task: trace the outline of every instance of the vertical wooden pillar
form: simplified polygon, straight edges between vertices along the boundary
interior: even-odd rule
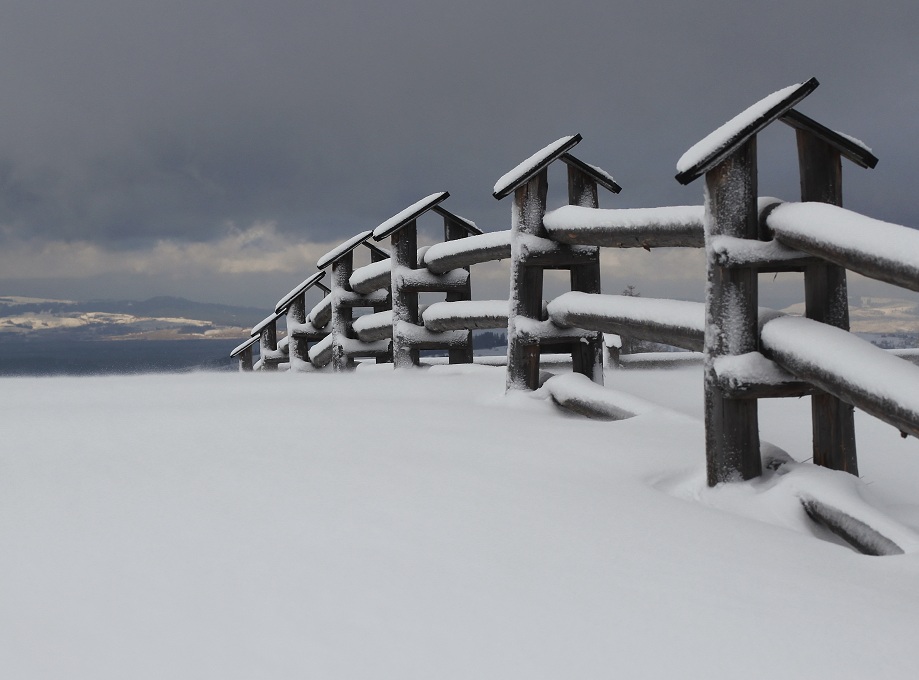
[[[239,355],[239,372],[251,372],[253,369],[253,349],[251,344],[250,346],[244,349]]]
[[[277,321],[272,321],[261,330],[259,337],[259,343],[261,360],[261,370],[266,371],[278,371],[278,365],[273,362],[270,363],[264,360],[268,354],[277,350]]]
[[[389,256],[382,250],[366,242],[363,244],[369,247],[371,252],[371,262],[373,263],[389,259]],[[376,356],[375,360],[376,364],[393,363],[392,345],[387,354]],[[387,302],[372,306],[373,312],[378,313],[392,309],[391,295]]]
[[[306,303],[305,301],[306,291],[296,296],[289,306],[286,313],[286,320],[289,339],[288,343],[290,363],[292,369],[296,369],[298,363],[309,362],[308,353],[308,342],[305,338],[299,337],[294,337],[291,330],[296,324],[303,324],[306,320]]]
[[[391,296],[392,300],[393,331],[392,346],[394,368],[399,369],[419,365],[419,350],[411,348],[400,331],[400,327],[404,324],[418,325],[418,292],[405,292],[402,285],[402,270],[414,270],[417,266],[417,223],[413,220],[393,233],[391,238],[392,254]]]
[[[603,385],[603,349],[602,334],[598,332],[589,343],[578,342],[572,345],[572,359],[574,371],[585,375],[596,383]],[[572,165],[567,165],[568,183],[568,199],[570,205],[593,208],[599,207],[597,182]],[[589,263],[573,266],[570,271],[571,290],[598,295],[601,291],[599,248],[595,248],[595,259]]]
[[[517,317],[540,320],[542,309],[543,269],[538,266],[526,266],[522,257],[521,240],[529,235],[544,236],[543,217],[545,212],[548,184],[546,168],[515,190],[512,212],[511,271],[508,329],[507,389],[537,389],[539,381],[539,344],[523,344],[518,337],[516,330]]]
[[[473,334],[471,330],[467,332],[465,344],[461,347],[449,348],[449,364],[473,363]],[[450,218],[444,215],[444,240],[448,241],[468,237],[469,232]],[[446,292],[446,302],[463,301],[468,301],[472,299],[471,290],[471,276],[462,290]],[[466,272],[470,272],[470,267],[465,267]]]
[[[853,407],[830,394],[822,393],[811,397],[813,444],[813,463],[858,475]],[[796,133],[798,150],[802,201],[823,202],[842,207],[842,192],[841,159],[839,152],[808,131],[798,129]],[[806,317],[849,331],[849,317],[846,273],[845,268],[829,263],[818,263],[805,269]]]
[[[705,410],[707,478],[710,487],[722,482],[753,478],[761,474],[761,464],[756,399],[741,400],[726,397],[720,387],[713,363],[719,356],[744,354],[758,350],[757,298],[757,272],[750,268],[721,268],[715,262],[708,248],[705,343]],[[756,137],[753,137],[705,175],[705,209],[706,241],[719,235],[756,239],[758,234],[757,193]]]
[[[355,368],[355,361],[345,354],[344,345],[346,340],[352,337],[352,330],[353,308],[349,305],[342,305],[341,299],[345,293],[351,292],[349,280],[353,270],[353,250],[338,258],[332,265],[331,287],[333,296],[332,305],[332,313],[330,327],[332,338],[332,364],[334,372],[340,372]]]

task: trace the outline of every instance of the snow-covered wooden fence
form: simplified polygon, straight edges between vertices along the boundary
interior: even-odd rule
[[[676,179],[686,185],[704,176],[704,205],[636,209],[600,209],[598,187],[618,193],[621,189],[609,174],[571,155],[581,136],[561,137],[498,179],[493,194],[498,199],[514,194],[511,230],[487,234],[441,206],[448,193],[431,194],[370,231],[360,233],[319,260],[318,267],[332,266],[332,292],[304,316],[303,293],[319,280],[312,276],[278,303],[276,311],[253,329],[254,337],[234,350],[242,369],[252,367],[252,349],[257,335],[262,359],[254,366],[269,369],[282,363],[349,368],[357,356],[374,356],[402,368],[417,365],[420,348],[448,348],[452,363],[473,361],[469,331],[478,328],[507,328],[507,389],[537,389],[542,354],[570,353],[574,370],[602,385],[602,333],[613,333],[704,352],[706,450],[709,484],[761,475],[757,399],[812,395],[814,463],[857,474],[853,404],[906,432],[919,437],[919,368],[848,333],[846,269],[919,292],[919,231],[874,220],[842,209],[841,159],[871,169],[878,161],[865,146],[818,123],[793,108],[818,86],[814,79],[768,95],[691,148],[678,162]],[[627,248],[683,247],[706,248],[707,268],[704,303],[600,294],[599,250],[604,247]],[[777,120],[796,130],[802,202],[789,203],[757,196],[757,134]],[[758,274],[780,271],[804,272],[806,319],[758,308]],[[510,258],[510,300],[471,301],[468,270],[475,263]],[[548,166],[557,160],[567,165],[568,205],[546,212]],[[430,210],[444,217],[444,243],[418,249],[416,219]],[[547,269],[569,270],[572,291],[543,304],[543,273]],[[276,321],[286,308],[289,338],[319,341],[306,352],[297,342],[285,348],[276,342]],[[373,249],[372,263],[354,271],[351,252],[362,243]],[[419,309],[418,292],[445,291],[448,300]],[[589,413],[589,399],[576,395],[567,398],[572,408]],[[392,258],[366,243],[391,238]],[[627,415],[611,404],[598,404],[597,413],[612,417]],[[352,322],[351,308],[370,305],[375,311]],[[570,382],[556,392],[571,395]]]

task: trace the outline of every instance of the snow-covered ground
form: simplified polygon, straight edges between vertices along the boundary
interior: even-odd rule
[[[1,379],[2,445],[0,464],[0,670],[9,679],[364,678],[914,678],[919,664],[919,443],[860,413],[856,418],[862,479],[790,462],[755,482],[710,489],[704,487],[701,369],[607,372],[607,387],[637,396],[617,397],[639,416],[619,422],[590,421],[559,412],[543,394],[505,396],[501,368],[441,366],[400,376],[387,366],[362,368],[354,374],[206,374],[87,378]],[[811,493],[876,518],[894,533],[907,554],[891,557],[862,557],[808,522],[798,499]],[[809,399],[761,401],[762,437],[802,462],[809,458]]]

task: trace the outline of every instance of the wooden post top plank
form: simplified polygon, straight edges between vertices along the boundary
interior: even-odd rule
[[[876,167],[878,159],[867,146],[860,142],[828,128],[815,120],[792,108],[780,117],[781,121],[793,128],[806,131],[814,135],[839,152],[841,156],[866,169],[872,169]]]
[[[372,233],[375,241],[380,241],[392,235],[449,197],[449,192],[443,191],[429,195],[404,209],[375,228]]]
[[[275,312],[286,312],[295,299],[315,285],[325,276],[326,272],[322,270],[315,273],[306,279],[293,289],[280,300],[278,302],[275,307]]]
[[[615,180],[612,175],[601,168],[586,163],[577,158],[569,153],[564,153],[560,158],[565,164],[578,170],[586,175],[600,186],[604,187],[612,193],[617,194],[621,192],[622,188]]]
[[[257,333],[255,336],[251,337],[247,340],[242,343],[232,350],[229,356],[231,357],[235,357],[247,349],[251,347],[259,341],[259,337]]]
[[[519,164],[499,179],[494,186],[493,195],[495,199],[502,199],[512,193],[519,187],[526,183],[553,162],[561,157],[580,142],[582,138],[580,134],[563,137],[548,145]]]
[[[773,93],[749,107],[690,148],[678,161],[676,179],[681,184],[686,185],[708,172],[753,137],[773,122],[779,119],[813,91],[819,84],[815,77],[805,82],[788,87]]]
[[[368,230],[359,233],[341,244],[321,257],[317,262],[317,269],[323,269],[337,261],[349,253],[355,248],[371,237],[372,231]]]
[[[287,312],[283,311],[280,312],[276,312],[268,316],[251,329],[250,336],[257,336],[265,329],[275,322]]]

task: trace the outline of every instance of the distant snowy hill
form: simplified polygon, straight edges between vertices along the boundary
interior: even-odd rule
[[[862,297],[850,300],[850,325],[853,332],[878,346],[890,349],[919,347],[919,302],[901,299],[874,297]],[[803,302],[784,308],[785,313],[803,315],[806,307]]]
[[[209,303],[202,303],[174,297],[156,297],[141,301],[96,300],[87,302],[10,296],[0,296],[0,339],[18,337],[24,334],[37,334],[44,338],[101,339],[217,339],[245,337],[252,325],[264,316],[266,310]]]

